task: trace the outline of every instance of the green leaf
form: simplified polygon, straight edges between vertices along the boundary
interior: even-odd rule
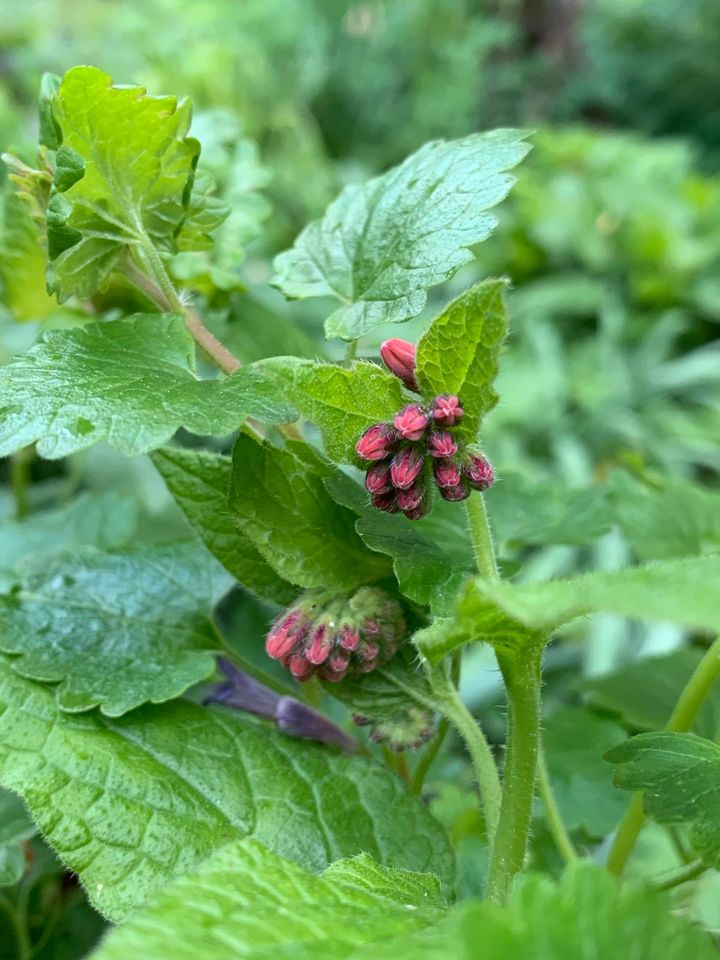
[[[616,785],[628,791],[643,790],[643,804],[646,814],[663,824],[688,823],[692,826],[689,841],[707,864],[720,867],[720,746],[691,733],[642,733],[614,747],[605,754],[606,760],[619,764],[614,777]]]
[[[233,471],[230,494],[231,514],[242,535],[248,538],[271,566],[286,580],[307,588],[349,589],[381,578],[389,572],[388,563],[365,547],[354,528],[355,514],[331,500],[319,474],[289,451],[258,443],[249,437],[242,435],[237,438],[233,454]]]
[[[320,427],[328,456],[337,462],[356,463],[355,445],[362,432],[371,425],[391,420],[407,401],[399,380],[374,364],[358,361],[348,368],[292,357],[276,357],[257,363],[256,367],[265,375],[272,378],[288,401],[302,416]]]
[[[136,501],[110,492],[99,494],[83,493],[66,506],[51,510],[39,511],[20,521],[7,520],[0,524],[0,537],[2,541],[2,553],[0,557],[0,590],[6,590],[18,577],[19,570],[27,558],[49,557],[71,547],[90,546],[111,550],[126,544],[131,540],[137,526],[138,510]]]
[[[498,130],[453,141],[428,142],[399,166],[365,184],[346,186],[322,218],[305,227],[292,249],[276,257],[274,283],[289,298],[329,296],[343,304],[326,320],[326,336],[355,340],[380,323],[405,321],[421,312],[426,302],[428,289],[450,278],[459,267],[473,258],[468,248],[490,236],[497,219],[487,211],[505,197],[515,180],[505,172],[518,164],[529,150],[521,131]]]
[[[5,668],[0,675],[0,783],[24,796],[34,819],[66,865],[79,874],[93,904],[114,922],[123,918],[173,877],[188,872],[224,843],[249,836],[316,873],[336,859],[366,852],[382,864],[417,871],[433,870],[448,885],[453,875],[453,858],[443,829],[388,769],[363,758],[342,756],[325,748],[294,740],[225,711],[212,710],[182,701],[144,707],[116,720],[97,713],[69,716],[58,711],[53,693]]]
[[[136,955],[151,960],[168,957],[219,960],[229,957],[310,957],[315,949],[323,956],[345,957],[356,947],[406,935],[440,917],[444,911],[437,886],[432,877],[381,868],[366,855],[333,864],[319,877],[276,855],[255,842],[246,840],[228,845],[203,864],[196,873],[182,877],[156,895],[151,904],[122,927],[112,932],[93,957],[97,960],[116,960]]]
[[[441,621],[415,636],[420,652],[434,663],[463,643],[479,639],[488,642],[509,657],[519,657],[531,645],[545,642],[548,633],[566,623],[595,612],[608,612],[639,619],[668,620],[697,629],[720,632],[720,606],[717,601],[717,584],[720,577],[720,556],[673,560],[615,572],[596,572],[568,580],[520,584],[487,582],[477,578],[469,582],[459,599],[454,620]]]
[[[22,847],[18,844],[10,844],[5,846],[0,846],[0,888],[7,886],[15,886],[21,879],[24,872],[26,863],[25,854]]]
[[[186,218],[200,145],[196,140],[187,136],[191,117],[190,102],[172,97],[149,97],[141,86],[113,86],[110,76],[95,68],[82,66],[68,70],[53,100],[53,116],[63,138],[58,152],[55,191],[48,208],[48,232],[50,255],[49,286],[61,302],[73,294],[85,300],[104,287],[128,247],[142,258],[148,246],[170,253],[176,250],[176,239]]]
[[[83,711],[98,705],[108,716],[118,716],[148,701],[159,702],[181,695],[191,685],[209,676],[215,670],[212,652],[219,644],[210,621],[211,609],[229,587],[230,579],[201,545],[194,543],[139,547],[108,554],[89,548],[27,565],[21,588],[0,600],[0,650],[18,657],[11,662],[16,672],[35,680],[59,683],[56,700],[62,710]]]
[[[498,372],[500,350],[509,328],[504,297],[507,280],[487,280],[472,287],[449,304],[433,322],[418,344],[416,373],[419,386],[427,399],[443,393],[457,394],[461,399],[465,414],[457,429],[470,440],[475,440],[482,419],[497,404],[498,396],[493,385]]]
[[[658,730],[665,726],[683,689],[702,658],[703,651],[693,648],[676,650],[667,655],[642,659],[621,665],[611,673],[582,680],[582,689],[587,691],[591,703],[598,708],[616,713],[627,727],[637,730]],[[714,739],[720,730],[720,686],[716,685],[710,692],[698,715],[694,729],[699,735]]]
[[[616,744],[624,735],[623,729],[613,720],[596,715],[585,709],[566,707],[553,712],[543,723],[543,741],[548,767],[560,813],[567,827],[571,830],[582,828],[590,837],[602,837],[613,830],[627,806],[627,798],[613,786],[610,770],[602,756],[603,752]]]
[[[0,886],[12,886],[18,883],[22,877],[26,864],[25,854],[21,842],[30,839],[37,833],[37,829],[28,814],[24,804],[20,798],[4,790],[0,790]]]
[[[167,447],[152,453],[151,458],[176,501],[209,550],[242,585],[260,597],[287,606],[297,595],[297,589],[281,579],[248,538],[242,535],[229,513],[228,500],[232,471],[231,458],[201,451]]]
[[[31,350],[0,370],[0,457],[36,441],[39,455],[52,459],[63,457],[105,439],[128,456],[145,452],[166,442],[182,426],[195,433],[222,436],[234,431],[248,416],[271,422],[287,422],[295,414],[278,396],[273,384],[252,366],[244,367],[227,379],[202,381],[194,373],[194,344],[182,318],[173,315],[136,315],[121,321],[88,324],[81,329],[50,331]]]
[[[42,321],[56,308],[55,300],[47,294],[45,287],[45,270],[47,254],[39,227],[33,220],[27,203],[11,190],[6,192],[0,235],[0,280],[2,284],[2,299],[15,321]]]

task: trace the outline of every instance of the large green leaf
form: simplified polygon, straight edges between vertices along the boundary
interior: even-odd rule
[[[662,823],[691,823],[690,842],[706,862],[720,868],[720,746],[691,733],[658,732],[641,734],[614,747],[604,755],[608,761],[619,764],[614,776],[615,784],[627,790],[643,790],[643,804],[647,814]]]
[[[610,612],[633,618],[671,621],[701,630],[720,631],[720,605],[717,600],[717,584],[720,579],[720,555],[680,560],[672,560],[616,572],[597,572],[567,580],[533,584],[494,583],[477,578],[468,583],[459,600],[454,618],[438,622],[415,636],[419,649],[433,663],[464,643],[473,640],[488,641],[510,658],[522,655],[529,645],[542,643],[549,632],[575,619],[597,612]]]
[[[248,538],[242,535],[230,515],[228,501],[233,462],[226,456],[187,449],[166,447],[153,453],[152,460],[181,509],[208,548],[227,570],[247,588],[259,596],[282,605],[290,603],[297,594],[297,589],[279,577]]]
[[[25,870],[26,860],[22,842],[32,837],[37,833],[37,829],[28,814],[22,800],[15,795],[0,789],[0,886],[12,886],[19,882]]]
[[[362,758],[342,756],[322,747],[298,742],[231,714],[180,701],[140,709],[116,720],[98,714],[70,715],[59,713],[53,693],[5,668],[0,675],[0,783],[22,794],[42,831],[68,867],[79,874],[94,905],[113,920],[120,920],[172,877],[189,871],[217,848],[233,839],[250,836],[311,870],[323,870],[332,860],[366,852],[385,865],[438,873],[443,883],[451,883],[453,860],[444,831],[396,777],[385,768]]]
[[[417,355],[417,380],[425,396],[429,398],[444,393],[457,394],[463,403],[464,417],[456,429],[472,440],[476,437],[481,420],[497,403],[498,397],[493,384],[498,372],[500,351],[508,329],[508,323],[504,297],[507,280],[487,280],[472,287],[453,301],[433,322],[418,344]]]
[[[48,332],[36,346],[0,371],[0,457],[36,441],[39,455],[57,459],[104,439],[130,456],[164,444],[181,425],[198,434],[227,435],[249,417],[280,423],[293,418],[293,411],[278,397],[276,388],[251,365],[222,380],[198,380],[193,370],[195,347],[182,319],[176,315],[136,315],[122,321],[89,324],[83,328]]]
[[[246,840],[228,845],[203,864],[197,872],[181,878],[157,894],[150,905],[113,933],[93,956],[99,960],[137,956],[150,960],[159,960],[170,955],[177,960],[201,957],[213,960],[229,957],[309,957],[319,948],[324,956],[345,957],[356,947],[406,935],[440,918],[444,911],[437,884],[431,876],[381,868],[366,855],[334,863],[319,877],[267,850],[256,842]]]
[[[288,450],[282,450],[241,435],[235,443],[230,498],[231,514],[241,533],[252,541],[260,553],[284,579],[304,587],[350,588],[384,577],[389,571],[389,564],[381,557],[366,548],[354,529],[355,514],[330,498],[319,473]]]
[[[113,86],[110,76],[95,68],[83,66],[67,71],[53,101],[53,117],[61,133],[54,187],[48,210],[48,231],[50,258],[49,285],[61,302],[73,293],[84,300],[103,287],[126,249],[130,248],[143,258],[148,246],[172,253],[187,213],[200,144],[187,136],[191,117],[190,102],[172,97],[149,97],[141,86]]]
[[[487,238],[494,228],[497,219],[487,211],[503,199],[515,180],[505,172],[519,163],[529,150],[520,131],[500,130],[452,141],[436,141],[426,144],[397,167],[363,185],[347,185],[322,218],[306,227],[297,239],[293,248],[277,257],[275,283],[289,298],[331,296],[342,304],[326,321],[326,334],[353,341],[381,322],[402,322],[420,313],[427,300],[427,289],[450,278],[460,266],[472,259],[469,247]]]
[[[106,553],[88,548],[27,564],[21,587],[8,596],[0,596],[0,650],[15,656],[11,664],[18,673],[35,680],[59,683],[56,700],[61,709],[78,712],[99,705],[105,714],[116,717],[147,701],[160,702],[176,696],[214,671],[213,653],[219,642],[210,622],[211,609],[230,585],[230,578],[199,543],[154,546],[139,546],[122,552]]]
[[[390,420],[406,403],[400,381],[376,365],[365,362],[354,363],[350,368],[292,357],[279,357],[260,362],[255,365],[263,374],[273,378],[286,399],[303,417],[320,426],[328,456],[338,462],[355,463],[357,459],[354,447],[362,432],[371,425]]]

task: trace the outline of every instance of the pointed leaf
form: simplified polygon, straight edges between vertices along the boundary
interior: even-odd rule
[[[311,223],[298,237],[293,248],[275,259],[275,283],[289,298],[332,296],[343,304],[326,321],[326,334],[353,341],[380,323],[401,322],[419,314],[425,305],[428,289],[450,278],[459,267],[473,258],[467,248],[487,238],[496,225],[496,218],[487,211],[503,199],[515,180],[505,172],[518,164],[528,151],[521,130],[498,130],[453,141],[436,141],[426,144],[397,167],[365,184],[346,186],[322,219]]]

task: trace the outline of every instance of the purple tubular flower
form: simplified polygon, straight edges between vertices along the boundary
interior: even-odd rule
[[[463,483],[461,483],[455,486],[440,488],[440,493],[443,499],[452,502],[462,501],[468,497],[470,493],[468,486]]]
[[[365,478],[365,485],[367,490],[374,495],[378,495],[390,492],[393,488],[390,472],[390,467],[387,462],[382,461],[375,464],[367,470]]]
[[[429,436],[427,446],[428,453],[434,458],[445,459],[452,457],[458,451],[458,444],[451,434],[446,430],[433,430]]]
[[[383,460],[391,455],[398,438],[397,432],[392,424],[383,423],[374,425],[365,430],[357,442],[355,449],[358,456],[362,459],[369,461]]]
[[[424,458],[420,450],[415,447],[405,447],[395,454],[390,464],[390,475],[393,486],[398,490],[406,490],[410,488],[422,472],[424,462]]]
[[[339,747],[347,753],[355,753],[358,748],[357,742],[324,716],[292,697],[282,697],[279,701],[276,714],[278,726],[283,733],[298,738],[307,739]]]
[[[404,439],[412,441],[417,441],[421,439],[429,423],[429,418],[427,414],[419,404],[411,404],[406,407],[395,416],[394,421],[394,425],[399,436]]]
[[[394,492],[388,492],[382,494],[372,495],[371,500],[372,504],[375,508],[388,513],[397,513],[399,509],[397,505]]]
[[[493,483],[495,478],[493,468],[487,459],[483,456],[471,454],[463,466],[463,474],[468,483],[474,488],[481,491],[487,490]]]
[[[415,378],[416,356],[416,347],[408,342],[398,338],[392,338],[382,343],[380,349],[381,358],[387,369],[401,380],[408,389],[414,392],[418,392],[418,386]]]
[[[433,465],[433,470],[436,483],[439,488],[447,488],[454,487],[460,484],[461,480],[461,471],[459,466],[453,460],[447,459],[436,459]]]
[[[281,696],[238,668],[225,658],[218,658],[217,663],[223,673],[227,676],[228,680],[218,685],[214,691],[204,701],[205,705],[215,702],[222,703],[228,706],[270,718],[274,718]]]
[[[433,401],[431,410],[431,414],[435,423],[441,426],[450,427],[461,420],[464,414],[459,398],[454,395],[446,394],[436,397]]]

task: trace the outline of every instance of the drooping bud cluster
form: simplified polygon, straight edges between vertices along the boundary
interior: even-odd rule
[[[397,600],[383,590],[372,587],[363,587],[351,595],[315,591],[306,594],[276,619],[266,639],[266,651],[272,657],[281,661],[297,680],[304,681],[315,675],[326,681],[337,682],[348,676],[367,673],[387,662],[404,639],[406,628],[401,607]]]
[[[375,719],[359,714],[353,714],[353,721],[356,725],[371,728],[369,733],[370,739],[374,742],[383,744],[395,752],[401,752],[407,749],[417,749],[430,740],[433,734],[433,718],[430,712],[419,707],[414,706],[400,711],[391,718]]]

